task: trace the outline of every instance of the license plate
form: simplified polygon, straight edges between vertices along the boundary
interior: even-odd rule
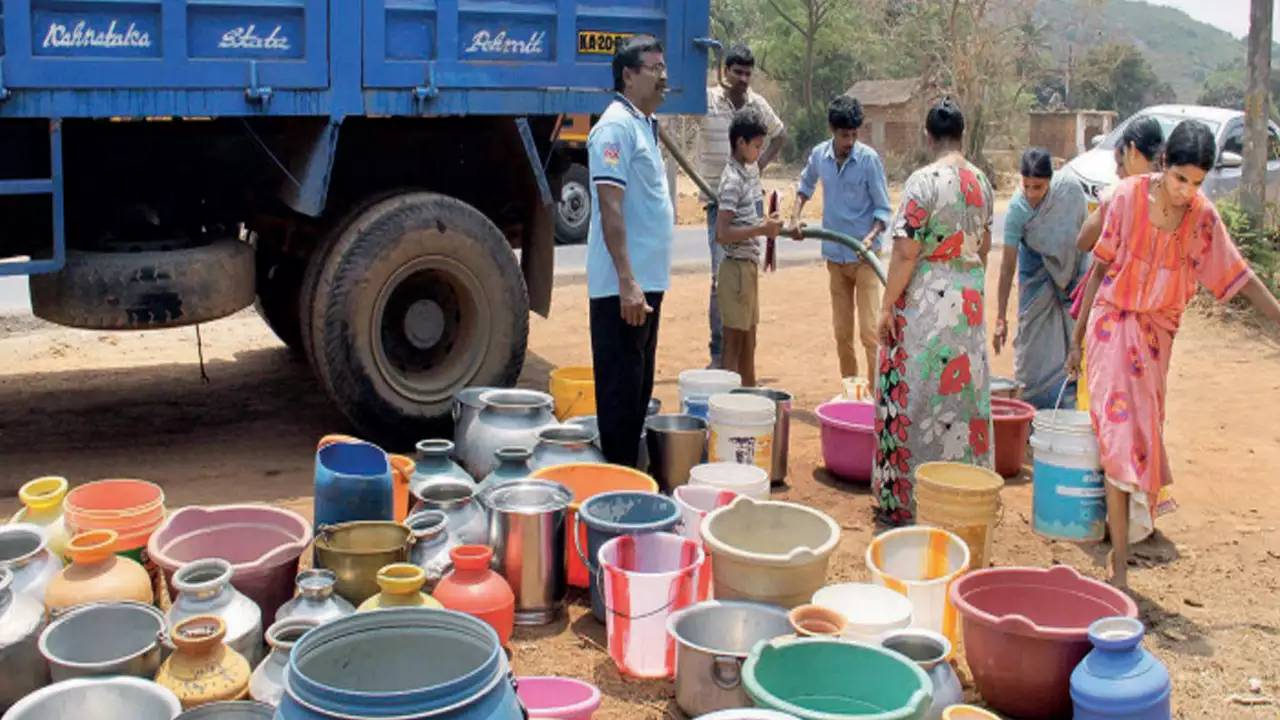
[[[613,55],[618,45],[627,39],[635,35],[635,33],[596,31],[578,31],[578,54]]]

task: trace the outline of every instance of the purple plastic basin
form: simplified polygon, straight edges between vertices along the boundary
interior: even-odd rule
[[[819,406],[816,413],[821,423],[821,442],[824,464],[829,472],[842,479],[858,482],[870,482],[877,444],[875,432],[876,407],[874,403],[855,401],[832,401]]]
[[[602,697],[600,691],[593,685],[576,679],[561,677],[527,676],[517,678],[518,696],[528,711],[530,718],[554,718],[558,720],[589,720],[601,703]]]
[[[1071,717],[1070,674],[1091,649],[1087,628],[1098,619],[1115,616],[1137,617],[1137,606],[1126,594],[1103,583],[1083,576],[1068,566],[1055,566],[1047,569],[1024,567],[998,568],[974,571],[960,578],[951,587],[950,596],[961,618],[966,658],[978,689],[986,703],[1003,713],[1030,720]]]
[[[207,558],[218,558],[231,562],[233,569],[232,585],[259,605],[264,617],[273,618],[278,608],[293,596],[299,557],[312,540],[311,525],[305,518],[289,510],[262,505],[243,504],[184,508],[171,514],[149,540],[147,549],[150,556],[164,571],[172,594],[174,572],[187,562]]]

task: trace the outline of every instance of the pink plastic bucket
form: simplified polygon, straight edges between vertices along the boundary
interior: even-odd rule
[[[562,720],[589,720],[601,703],[601,694],[598,688],[592,684],[570,678],[541,676],[517,677],[517,694],[528,712],[528,717]]]
[[[875,430],[876,407],[874,403],[854,401],[832,401],[819,406],[816,412],[821,424],[821,442],[824,464],[829,472],[844,480],[865,483],[870,482],[877,445]]]
[[[635,678],[669,678],[674,676],[675,643],[666,630],[668,617],[673,613],[698,601],[698,592],[705,556],[701,543],[672,533],[659,532],[615,537],[600,547],[598,558],[604,595],[608,651],[620,672]]]

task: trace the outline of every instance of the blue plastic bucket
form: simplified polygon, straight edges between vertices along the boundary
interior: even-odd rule
[[[1100,462],[1097,441],[1087,412],[1071,410],[1041,410],[1036,413],[1031,441],[1034,452],[1033,475],[1033,532],[1046,538],[1075,542],[1095,542],[1103,539],[1106,520],[1105,481]]]
[[[314,522],[316,527],[360,520],[392,520],[394,510],[392,470],[386,452],[373,444],[362,442],[339,442],[322,447],[316,454],[314,481]]]
[[[599,494],[590,498],[581,505],[575,522],[580,521],[587,526],[587,548],[576,548],[589,570],[592,611],[597,620],[604,623],[606,619],[603,591],[600,585],[598,553],[606,542],[618,536],[672,531],[681,520],[680,507],[670,498],[662,495],[631,491],[617,491]],[[575,526],[572,536],[575,540],[579,536]]]
[[[457,611],[421,608],[402,608],[350,615],[325,624],[306,633],[293,648],[285,674],[284,692],[274,720],[334,720],[352,718],[381,718],[447,720],[519,720],[523,714],[497,633],[482,621]]]

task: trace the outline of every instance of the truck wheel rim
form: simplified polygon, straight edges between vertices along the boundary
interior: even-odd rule
[[[568,225],[576,227],[586,222],[590,213],[590,198],[585,187],[581,183],[573,182],[567,182],[562,187],[559,213]]]
[[[374,360],[380,375],[397,393],[414,402],[434,403],[446,400],[473,378],[484,357],[492,320],[481,282],[469,269],[454,259],[446,256],[423,256],[408,262],[391,275],[380,290],[371,319],[371,332]]]

